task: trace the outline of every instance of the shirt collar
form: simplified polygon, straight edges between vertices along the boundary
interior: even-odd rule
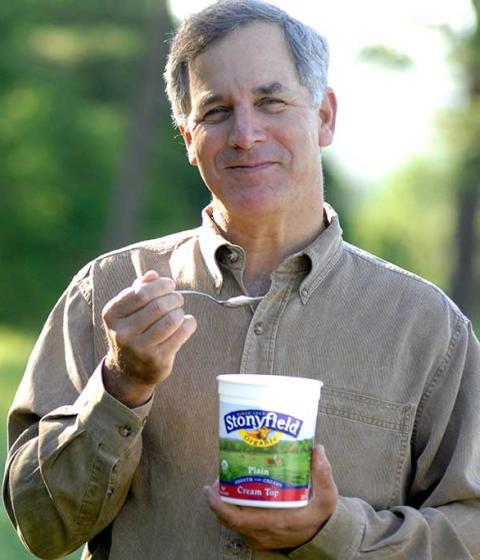
[[[222,235],[219,229],[213,220],[212,215],[212,208],[210,204],[202,212],[202,225],[200,229],[199,241],[200,250],[210,276],[213,281],[214,287],[217,292],[221,290],[223,283],[223,277],[219,265],[219,255],[224,251],[229,253],[232,264],[235,258],[237,262],[246,258],[242,248],[227,241]]]
[[[340,257],[343,249],[342,236],[342,231],[337,213],[328,203],[324,203],[324,209],[326,220],[328,225],[312,243],[299,253],[308,257],[311,264],[311,269],[302,282],[299,289],[302,302],[306,303],[313,292],[319,285],[333,267]]]
[[[324,202],[324,209],[326,220],[328,225],[314,241],[304,249],[286,258],[275,272],[296,272],[309,270],[300,286],[300,297],[305,304],[311,294],[332,267],[340,253],[342,238],[342,230],[340,226],[338,216],[334,209],[328,204]],[[224,238],[212,218],[212,209],[209,204],[202,212],[202,224],[199,237],[200,250],[210,276],[217,292],[221,290],[223,283],[223,277],[220,267],[220,261],[236,266],[242,266],[245,259],[244,250],[239,246],[231,243]]]

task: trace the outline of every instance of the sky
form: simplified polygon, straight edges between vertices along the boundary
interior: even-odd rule
[[[470,0],[361,0],[269,0],[274,4],[286,10],[293,16],[309,24],[327,37],[330,47],[330,63],[329,84],[336,92],[339,104],[335,139],[326,156],[342,167],[342,173],[360,188],[374,185],[403,165],[415,154],[424,154],[434,158],[438,148],[438,131],[434,126],[434,117],[439,111],[462,106],[465,102],[464,85],[458,70],[448,60],[450,48],[445,36],[437,27],[447,25],[457,33],[466,34],[476,25]],[[387,45],[395,51],[408,56],[412,63],[407,69],[396,70],[360,60],[358,55],[364,47],[378,44]],[[210,4],[212,0],[170,0],[171,12],[179,19]]]

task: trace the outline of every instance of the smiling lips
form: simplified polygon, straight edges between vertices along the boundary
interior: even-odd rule
[[[264,162],[251,162],[247,163],[243,162],[242,163],[230,164],[226,165],[226,169],[236,171],[245,172],[247,173],[252,172],[256,172],[265,170],[276,164],[276,162],[268,161]]]

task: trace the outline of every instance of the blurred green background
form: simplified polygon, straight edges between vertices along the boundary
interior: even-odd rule
[[[40,3],[27,0],[0,3],[0,294],[0,418],[0,458],[3,465],[6,452],[6,414],[34,341],[48,313],[75,272],[97,254],[135,241],[198,225],[200,211],[209,198],[195,170],[188,166],[179,136],[171,127],[167,103],[163,93],[162,71],[167,47],[164,37],[174,26],[165,1],[114,2],[46,0]],[[480,223],[480,35],[477,30],[461,37],[446,29],[451,45],[450,63],[465,86],[466,97],[461,109],[437,115],[437,158],[416,157],[372,190],[358,190],[344,171],[325,157],[326,197],[339,212],[346,239],[440,285],[480,327],[480,304],[477,288],[480,277]],[[0,560],[12,560],[33,557],[23,550],[2,508],[0,512]],[[409,61],[383,45],[366,45],[360,56],[369,63],[394,66],[399,73]],[[478,15],[479,1],[471,1]]]

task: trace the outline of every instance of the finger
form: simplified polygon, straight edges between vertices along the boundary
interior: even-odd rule
[[[127,317],[146,306],[154,299],[173,292],[175,289],[175,283],[171,278],[165,277],[160,277],[156,279],[152,279],[148,282],[139,282],[135,281],[131,287],[126,289],[121,292],[108,303],[104,310],[104,317],[111,320],[117,318],[123,318]]]
[[[248,534],[252,535],[263,529],[268,529],[274,517],[282,512],[269,509],[261,508],[246,507],[230,504],[222,500],[219,493],[219,485],[218,480],[213,485],[204,487],[210,509],[217,515],[219,522],[228,527],[242,533],[245,537]]]
[[[239,507],[234,505],[229,504],[221,500],[218,491],[218,485],[213,485],[211,486],[205,486],[204,489],[210,509],[216,514],[220,522],[228,527],[233,528],[238,523],[237,518],[238,520]]]
[[[173,336],[183,323],[185,318],[185,314],[182,308],[176,308],[171,311],[163,315],[147,328],[144,332],[139,335],[141,345],[146,348],[150,348],[166,342],[169,338]]]
[[[141,309],[127,317],[120,320],[119,328],[123,328],[129,330],[134,336],[144,333],[153,325],[163,317],[172,311],[181,308],[184,302],[182,295],[175,292],[154,299]]]
[[[333,478],[331,465],[328,460],[323,445],[316,445],[312,452],[311,467],[312,489],[312,505],[315,504],[323,509],[334,509],[337,498],[337,489]]]
[[[137,288],[141,286],[142,284],[146,284],[155,280],[159,278],[160,277],[158,273],[157,272],[153,270],[149,270],[141,276],[137,277],[134,282],[133,281],[132,287]]]
[[[157,347],[147,346],[143,346],[142,352],[147,356],[154,359],[156,366],[155,366],[158,371],[168,375],[171,373],[176,355],[185,342],[189,339],[196,329],[196,320],[191,316],[185,316],[183,322],[175,332],[166,340],[157,344]]]
[[[192,315],[184,315],[184,319],[182,323],[179,327],[166,341],[162,343],[162,353],[169,355],[174,356],[191,336],[192,336],[197,327],[197,323],[195,319]]]
[[[160,276],[157,272],[153,270],[148,270],[150,271],[145,272],[141,278],[140,276],[140,280],[145,283],[146,283],[150,282],[159,278]]]

